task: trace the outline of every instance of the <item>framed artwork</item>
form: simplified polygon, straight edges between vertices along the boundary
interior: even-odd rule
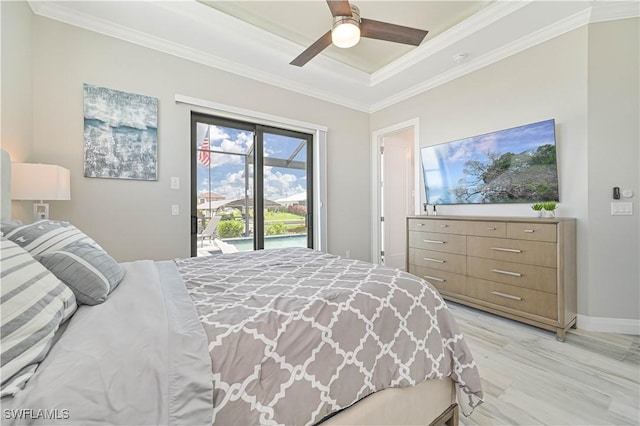
[[[157,180],[157,127],[158,99],[151,97],[84,84],[84,177],[147,180]]]

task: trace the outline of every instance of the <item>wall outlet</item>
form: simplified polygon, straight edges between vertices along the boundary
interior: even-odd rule
[[[174,217],[175,216],[179,215],[179,205],[177,204],[173,204],[171,207],[171,213]]]

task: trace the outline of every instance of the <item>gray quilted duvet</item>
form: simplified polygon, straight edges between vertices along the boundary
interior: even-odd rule
[[[214,424],[312,424],[376,391],[391,387],[407,387],[425,380],[452,377],[457,384],[458,398],[463,413],[468,414],[482,401],[482,389],[476,365],[451,313],[437,291],[429,283],[405,272],[311,250],[298,248],[235,253],[203,258],[180,259],[176,263],[208,337],[214,380]]]

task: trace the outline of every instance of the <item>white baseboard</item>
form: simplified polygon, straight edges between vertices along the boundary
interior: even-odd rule
[[[577,314],[577,328],[590,331],[614,333],[637,335],[640,335],[640,319],[625,319],[613,318],[593,317]]]

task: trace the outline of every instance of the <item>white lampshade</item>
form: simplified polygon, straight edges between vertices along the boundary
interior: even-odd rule
[[[56,165],[25,163],[12,163],[12,199],[17,200],[70,200],[70,171],[62,167]]]
[[[331,35],[333,44],[341,48],[348,48],[357,44],[360,39],[360,28],[356,21],[346,18],[334,24]]]
[[[49,207],[47,203],[43,203],[44,200],[70,200],[70,171],[57,165],[24,163],[12,163],[12,178],[11,176],[12,187],[11,192],[13,200],[29,200],[40,201],[40,203],[34,202],[33,207],[34,221],[45,219],[49,219]]]

